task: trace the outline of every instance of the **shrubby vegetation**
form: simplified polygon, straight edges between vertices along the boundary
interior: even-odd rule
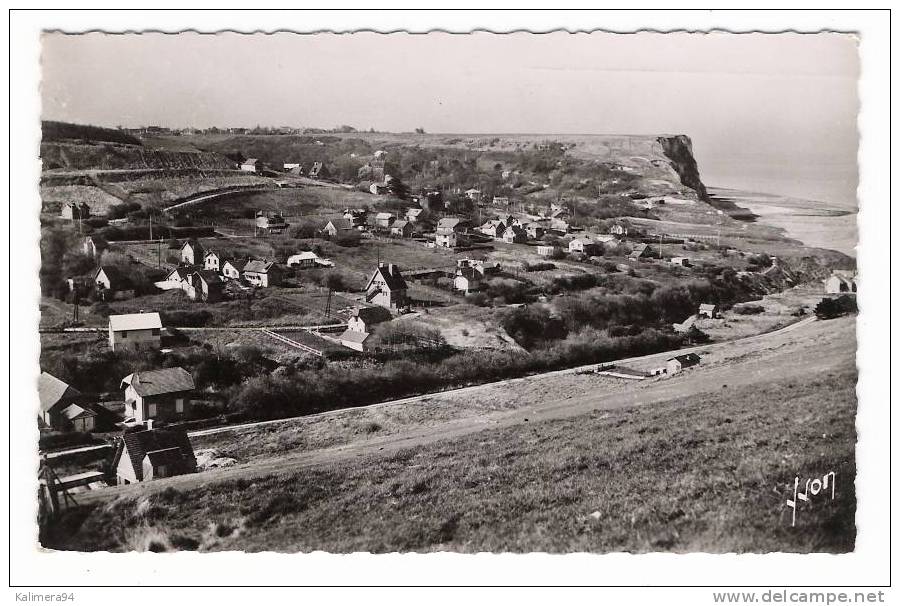
[[[836,297],[827,297],[822,299],[817,305],[815,309],[816,316],[820,319],[831,319],[857,312],[857,306],[856,297],[852,295],[843,295]]]

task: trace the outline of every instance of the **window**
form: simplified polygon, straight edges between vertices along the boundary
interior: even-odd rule
[[[157,406],[155,403],[151,403],[148,407],[148,417],[155,417],[157,413]]]
[[[175,402],[175,409],[176,413],[180,413],[179,414],[184,412],[184,399],[182,398],[177,398]]]
[[[121,338],[126,339],[127,339],[128,335],[128,331],[121,331],[120,334]]]
[[[152,329],[152,336],[159,336],[160,334],[160,329]]]

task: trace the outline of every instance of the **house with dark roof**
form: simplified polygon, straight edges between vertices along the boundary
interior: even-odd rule
[[[196,472],[197,466],[196,457],[187,432],[179,430],[148,429],[124,434],[117,445],[112,465],[116,472],[117,484],[121,485]]]
[[[353,229],[351,222],[343,218],[338,219],[332,219],[325,225],[322,231],[332,237],[343,231],[348,231]]]
[[[712,319],[719,317],[719,307],[714,304],[700,304],[698,311],[698,317],[704,317]]]
[[[191,290],[189,293],[192,299],[209,302],[216,302],[224,299],[224,281],[215,270],[199,270],[192,273],[190,277],[190,282]]]
[[[62,410],[62,416],[65,429],[78,432],[93,432],[97,426],[98,414],[94,409],[86,404],[81,405],[77,404],[72,404]]]
[[[413,225],[408,221],[404,220],[394,221],[391,227],[391,235],[394,236],[404,238],[409,237],[413,232]]]
[[[505,243],[524,243],[528,241],[528,236],[525,230],[516,225],[511,225],[504,230],[502,238]]]
[[[262,167],[262,163],[258,159],[254,158],[248,158],[241,163],[240,167],[241,171],[257,173]]]
[[[205,249],[199,241],[193,238],[191,238],[183,243],[181,249],[181,261],[186,264],[193,265],[199,265],[203,264],[204,257],[206,252]]]
[[[118,267],[103,265],[96,269],[93,276],[93,281],[99,291],[113,293],[131,290],[132,285],[131,280],[120,271]]]
[[[393,264],[380,263],[366,285],[366,302],[381,306],[390,309],[408,306],[407,285],[398,267]]]
[[[377,324],[391,320],[392,316],[389,310],[383,307],[376,306],[374,307],[364,307],[354,309],[351,316],[348,321],[348,329],[358,332],[370,333]]]
[[[224,278],[236,280],[240,278],[244,267],[247,261],[234,259],[228,259],[221,262],[221,273]]]
[[[328,170],[322,162],[314,162],[309,170],[308,174],[309,178],[316,179],[327,179],[330,175]]]
[[[76,389],[49,373],[43,371],[38,378],[38,391],[40,406],[39,418],[48,428],[60,430],[66,426],[63,411],[80,399],[82,394]]]
[[[85,220],[91,217],[90,206],[84,202],[70,202],[63,203],[61,210],[60,217],[67,220]]]
[[[460,291],[465,295],[481,290],[484,284],[483,274],[475,267],[469,266],[458,268],[454,280],[454,288]]]
[[[653,253],[648,244],[644,243],[640,243],[634,247],[629,255],[629,259],[636,260],[641,258],[650,256]]]
[[[668,359],[666,365],[666,374],[671,375],[676,374],[687,368],[700,364],[700,357],[695,353],[689,353],[676,356]]]
[[[190,412],[191,400],[195,386],[192,375],[181,367],[147,371],[137,371],[123,378],[121,382],[125,398],[125,417],[132,417],[140,423],[150,420],[160,420],[165,421],[185,418]]]
[[[244,267],[242,274],[243,278],[248,282],[256,286],[263,287],[277,286],[281,284],[282,278],[282,270],[275,262],[264,260],[250,260]]]

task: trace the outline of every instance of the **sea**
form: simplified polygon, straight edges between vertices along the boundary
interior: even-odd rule
[[[858,173],[855,165],[834,163],[787,166],[782,163],[759,161],[717,159],[717,161],[700,161],[701,179],[713,195],[717,194],[732,198],[740,206],[746,208],[758,216],[758,222],[783,229],[786,236],[796,239],[809,246],[837,250],[855,258],[858,241],[857,215],[859,206],[857,198]]]

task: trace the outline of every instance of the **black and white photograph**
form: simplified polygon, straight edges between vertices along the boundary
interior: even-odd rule
[[[33,410],[30,427],[9,427],[28,438],[10,457],[32,458],[34,510],[12,518],[12,525],[34,525],[34,548],[46,555],[163,558],[189,552],[195,563],[212,553],[337,554],[853,554],[861,538],[857,417],[865,403],[888,423],[887,375],[880,402],[861,400],[857,345],[865,292],[890,276],[859,265],[861,208],[887,213],[889,199],[864,199],[860,187],[861,37],[851,31],[478,31],[305,31],[299,18],[279,31],[156,31],[44,28],[39,38],[39,181],[30,184],[36,202],[16,205],[9,220],[35,224],[40,239],[10,250],[11,269],[20,258],[40,316],[17,332],[40,345],[13,403]],[[123,584],[165,582],[136,576]]]

